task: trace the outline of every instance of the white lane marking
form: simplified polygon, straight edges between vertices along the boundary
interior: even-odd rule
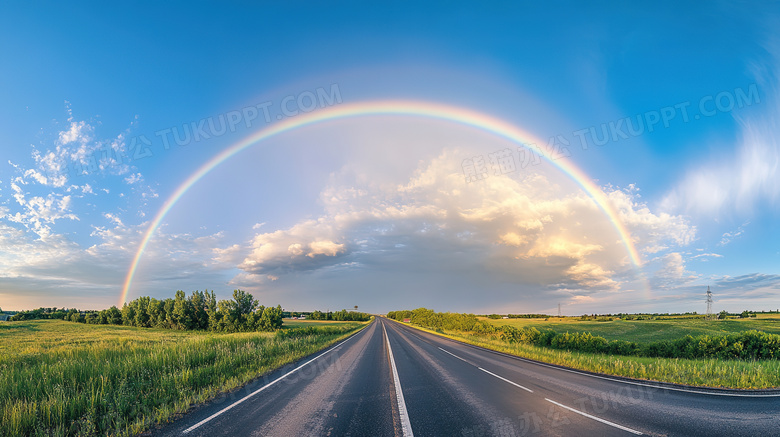
[[[468,363],[468,361],[446,350],[440,347],[438,347],[438,349],[460,360]]]
[[[442,337],[435,334],[430,334],[440,338],[445,339],[457,344],[496,354],[532,364],[589,377],[621,383],[626,384],[647,387],[662,390],[669,390],[695,394],[722,396],[763,398],[770,397],[780,397],[780,393],[769,393],[765,394],[755,393],[740,393],[718,392],[711,392],[678,387],[665,386],[618,379],[605,376],[597,375],[576,370],[562,367],[524,358],[519,356],[489,349],[445,337]]]
[[[502,377],[487,370],[483,368],[479,367],[478,368],[478,369],[495,377],[515,386],[527,391],[533,394],[533,390],[527,388],[512,381]]]
[[[600,418],[583,412],[551,400],[547,398],[545,398],[546,401],[573,412],[608,425],[612,426],[625,431],[638,435],[643,435],[643,433],[621,425]]]
[[[362,329],[331,349],[315,357],[303,364],[288,372],[271,382],[242,398],[230,405],[208,417],[183,431],[182,434],[188,434],[201,426],[226,412],[231,409],[280,381],[316,360],[321,357],[337,349],[344,344],[357,336],[358,333],[363,331]]]
[[[413,434],[401,386],[397,370],[389,340],[384,324],[382,324],[383,329],[387,344],[389,356],[391,364],[398,406],[400,419],[401,419],[402,431],[404,436],[413,437]]]

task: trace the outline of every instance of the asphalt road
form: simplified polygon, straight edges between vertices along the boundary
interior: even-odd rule
[[[382,436],[386,435],[449,436],[609,436],[613,435],[736,436],[780,436],[780,395],[748,395],[739,392],[666,387],[599,376],[529,361],[445,339],[384,319],[378,319],[370,326],[343,342],[300,362],[272,373],[239,390],[197,408],[172,424],[152,434],[163,436]]]

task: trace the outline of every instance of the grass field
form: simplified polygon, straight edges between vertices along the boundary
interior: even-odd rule
[[[293,328],[313,326],[313,327],[334,326],[339,326],[349,322],[336,321],[328,320],[295,320],[285,318],[283,321],[283,327]]]
[[[331,322],[315,334],[281,337],[273,333],[214,334],[104,325],[90,325],[52,320],[38,320],[25,322],[0,322],[0,436],[134,435],[156,424],[166,422],[192,405],[212,398],[220,393],[240,386],[264,373],[326,347],[366,324],[355,322]]]
[[[753,361],[706,359],[697,360],[605,355],[559,350],[518,343],[508,343],[491,336],[451,331],[436,331],[416,326],[415,328],[482,347],[530,359],[587,371],[646,380],[668,382],[695,386],[743,389],[766,389],[780,387],[780,361],[776,360]],[[607,322],[583,322],[583,326]],[[498,322],[507,322],[507,320],[498,320]]]
[[[704,335],[720,335],[751,330],[757,330],[780,335],[780,318],[767,318],[713,320],[709,321],[700,319],[644,320],[617,320],[602,322],[590,320],[583,321],[576,318],[550,318],[546,321],[542,319],[495,319],[481,318],[496,326],[510,325],[517,328],[533,326],[540,330],[549,329],[559,333],[572,332],[589,332],[594,335],[601,336],[609,340],[623,340],[644,343],[663,340],[674,340],[689,335],[693,336]]]

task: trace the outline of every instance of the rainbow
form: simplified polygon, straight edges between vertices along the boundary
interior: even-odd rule
[[[121,306],[125,303],[137,269],[144,252],[153,235],[167,214],[186,192],[210,171],[235,155],[257,143],[272,137],[301,127],[334,120],[354,117],[386,115],[416,116],[453,122],[485,131],[523,145],[545,143],[530,134],[504,121],[482,113],[463,108],[419,101],[403,101],[372,101],[337,105],[287,119],[255,133],[219,153],[193,173],[181,184],[165,202],[153,219],[145,233],[126,275],[119,304]],[[536,146],[541,156],[568,176],[586,192],[609,219],[618,233],[635,267],[640,267],[642,262],[630,234],[601,188],[594,183],[585,173],[565,158],[551,159]]]

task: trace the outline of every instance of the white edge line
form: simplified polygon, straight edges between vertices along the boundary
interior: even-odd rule
[[[586,413],[564,405],[549,399],[545,398],[546,401],[573,412],[597,421],[614,427],[638,435],[643,435],[643,433],[624,426],[620,425],[592,415]]]
[[[240,404],[271,386],[282,380],[288,376],[306,366],[321,357],[337,349],[348,341],[354,338],[362,329],[326,352],[320,354],[303,364],[288,372],[262,387],[240,399],[230,405],[215,413],[183,431],[182,434],[187,434],[193,431],[229,410]]]
[[[386,331],[384,324],[382,324],[383,329],[387,344],[389,357],[390,358],[395,388],[396,388],[396,396],[399,410],[399,414],[401,421],[403,436],[413,437],[413,434],[401,386],[391,347],[389,342],[389,338]]]
[[[525,362],[541,366],[589,377],[601,379],[626,384],[647,387],[662,390],[669,390],[688,393],[707,395],[741,397],[763,398],[780,397],[780,393],[774,394],[725,393],[706,391],[652,384],[614,378],[594,374],[550,364],[486,348],[475,345],[436,335],[436,337],[441,338],[463,345],[468,346]]]
[[[438,349],[460,360],[468,363],[468,361],[446,350],[440,347],[438,347]]]
[[[502,377],[487,370],[483,368],[479,367],[478,368],[478,369],[495,377],[515,386],[527,391],[533,394],[533,390],[527,388],[512,381]]]

